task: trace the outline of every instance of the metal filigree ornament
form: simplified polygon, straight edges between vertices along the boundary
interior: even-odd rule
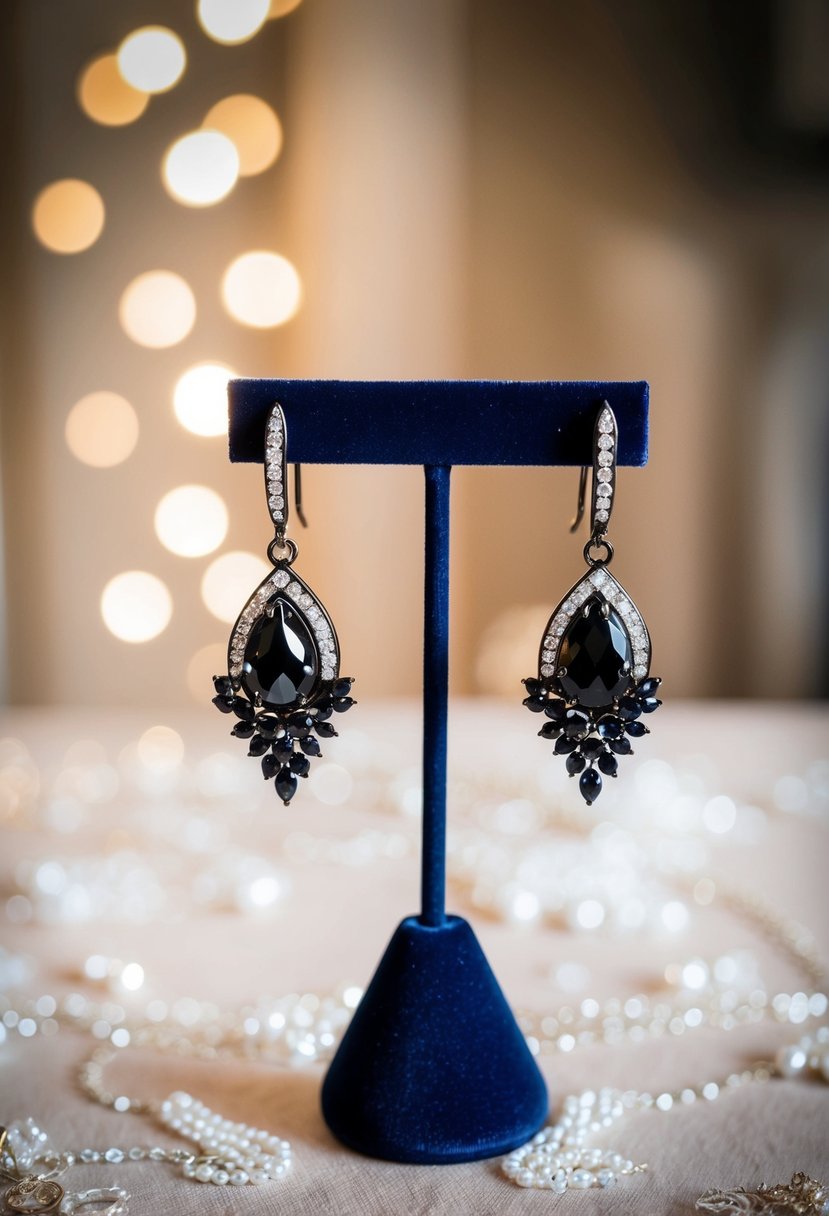
[[[599,410],[594,433],[591,502],[591,535],[583,551],[589,570],[562,599],[548,621],[540,647],[538,677],[523,680],[528,694],[523,703],[534,713],[544,713],[548,719],[538,733],[544,740],[555,741],[554,754],[566,756],[568,774],[579,777],[579,790],[589,806],[601,793],[604,776],[616,777],[619,756],[632,754],[631,740],[650,733],[641,718],[661,706],[657,694],[661,679],[650,676],[651,642],[643,617],[624,588],[608,571],[614,550],[607,536],[616,490],[618,431],[614,413],[605,401]],[[575,531],[583,516],[587,468],[581,474],[578,511],[570,531]]]
[[[326,610],[313,591],[292,569],[298,551],[295,542],[287,537],[287,441],[285,417],[279,404],[275,404],[268,418],[265,440],[265,479],[268,508],[276,532],[267,554],[274,568],[246,602],[231,632],[228,651],[228,675],[214,677],[214,703],[220,711],[238,717],[231,734],[249,741],[249,754],[260,759],[265,779],[274,779],[276,792],[286,806],[292,800],[300,778],[308,775],[311,759],[321,755],[319,740],[338,734],[329,719],[356,704],[350,695],[353,678],[339,676],[340,654],[336,631]],[[297,469],[297,514],[302,518],[299,502]]]
[[[700,1196],[695,1205],[698,1211],[718,1213],[722,1216],[748,1216],[761,1213],[767,1216],[827,1216],[829,1212],[829,1186],[808,1176],[804,1172],[795,1173],[789,1184],[761,1185],[754,1192],[741,1187],[731,1190],[711,1190]]]

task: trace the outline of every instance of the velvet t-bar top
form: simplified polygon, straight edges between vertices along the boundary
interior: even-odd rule
[[[645,465],[648,451],[648,384],[644,381],[497,381],[471,380],[370,381],[244,378],[229,382],[229,458],[235,462],[263,462],[265,422],[273,404],[278,401],[286,412],[288,440],[287,460],[294,463],[393,464],[543,466],[589,464],[593,428],[599,403],[607,399],[616,416],[619,431],[618,464],[630,466]]]

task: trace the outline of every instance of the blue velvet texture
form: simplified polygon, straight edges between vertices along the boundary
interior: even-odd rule
[[[593,427],[599,402],[609,400],[619,423],[619,464],[643,466],[647,458],[648,385],[644,382],[392,381],[334,381],[271,379],[239,379],[230,382],[230,460],[237,462],[262,462],[265,420],[274,401],[282,403],[288,422],[288,458],[296,463],[476,465],[576,465],[589,462]]]
[[[471,929],[465,920],[452,916],[440,927],[427,927],[415,918],[405,919],[397,929],[356,1012],[325,1078],[322,1091],[323,1114],[331,1130],[347,1145],[368,1155],[401,1162],[441,1164],[482,1159],[505,1153],[531,1137],[547,1119],[548,1101],[543,1079]]]

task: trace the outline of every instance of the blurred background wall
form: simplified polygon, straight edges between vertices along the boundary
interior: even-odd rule
[[[673,695],[815,696],[827,692],[826,566],[829,272],[829,7],[821,0],[726,4],[533,0],[273,0],[164,0],[8,0],[3,9],[2,341],[0,367],[5,605],[4,688],[12,703],[176,705],[209,700],[233,617],[255,582],[269,536],[259,473],[227,464],[222,398],[227,375],[649,379],[651,386],[651,462],[645,470],[621,470],[614,571],[631,590],[652,628],[655,664]],[[575,470],[459,470],[454,474],[453,679],[455,691],[517,694],[549,611],[580,572],[582,539],[567,534],[577,492]],[[311,530],[298,536],[301,572],[328,605],[362,696],[415,693],[420,671],[422,485],[417,469],[309,468],[304,483]]]

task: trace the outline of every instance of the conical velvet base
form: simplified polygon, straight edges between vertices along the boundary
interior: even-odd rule
[[[402,922],[394,934],[330,1066],[322,1088],[322,1110],[328,1126],[343,1143],[367,1155],[401,1162],[438,1164],[477,1160],[508,1152],[531,1137],[545,1121],[549,1102],[543,1079],[469,924],[454,916],[441,927],[429,927],[410,917]]]

